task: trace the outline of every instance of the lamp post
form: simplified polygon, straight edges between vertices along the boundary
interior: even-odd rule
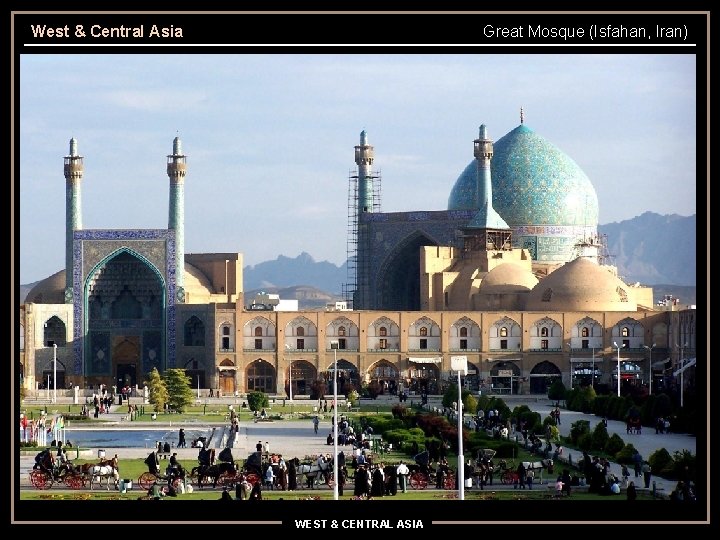
[[[621,347],[615,342],[613,342],[613,344],[617,349],[617,396],[620,397],[621,395],[621,379],[620,356],[620,349]]]
[[[333,394],[334,394],[332,422],[333,420],[333,440],[334,446],[333,469],[334,478],[333,493],[334,500],[339,500],[339,492],[338,485],[339,481],[338,460],[338,444],[337,421],[337,350],[339,346],[339,342],[333,339],[330,344],[334,352]]]
[[[289,368],[289,400],[292,404],[292,398],[293,400],[292,393],[292,365],[293,361],[291,357],[290,359]],[[285,344],[285,348],[286,352],[289,348],[289,344]]]
[[[56,387],[57,381],[56,383],[57,378],[56,376],[57,370],[56,365],[57,367],[57,344],[53,342],[53,395],[52,402],[56,404]]]
[[[652,395],[652,386],[653,374],[652,355],[652,351],[656,346],[655,342],[654,344],[653,342],[652,346],[643,345],[645,346],[643,347],[649,351],[649,395]]]
[[[682,409],[684,402],[684,368],[683,370],[684,365],[683,350],[687,345],[685,342],[680,348],[680,367],[681,371],[680,376],[680,406]]]
[[[458,468],[458,496],[459,500],[464,500],[464,486],[465,482],[464,475],[464,469],[465,465],[463,451],[463,423],[461,375],[467,375],[467,356],[452,356],[450,359],[451,369],[457,371],[458,389],[458,404],[457,408],[458,420],[458,454],[457,458]]]

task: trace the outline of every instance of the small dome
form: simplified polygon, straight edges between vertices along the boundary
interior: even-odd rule
[[[62,270],[38,282],[37,282],[27,294],[25,298],[25,303],[46,304],[64,304],[65,276],[65,270]]]
[[[586,258],[577,258],[552,272],[535,286],[528,296],[525,308],[530,311],[637,311],[637,305],[629,291],[629,287],[608,270]]]
[[[524,292],[528,292],[539,283],[538,279],[533,275],[531,271],[515,263],[507,262],[497,266],[485,275],[479,287],[478,294],[500,294]]]

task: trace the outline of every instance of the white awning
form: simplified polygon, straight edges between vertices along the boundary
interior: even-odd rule
[[[442,357],[425,358],[413,357],[408,357],[408,361],[410,361],[416,363],[424,364],[435,363],[441,363],[442,361]]]

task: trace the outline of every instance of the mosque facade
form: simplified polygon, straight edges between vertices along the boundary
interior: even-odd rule
[[[329,383],[336,360],[342,391],[376,380],[383,392],[440,393],[453,379],[451,359],[460,355],[469,362],[465,383],[471,390],[499,393],[543,393],[558,377],[568,386],[578,383],[616,385],[619,374],[622,385],[670,385],[666,375],[678,356],[677,342],[683,342],[685,358],[694,352],[694,325],[684,324],[677,307],[656,308],[650,288],[629,286],[598,262],[597,246],[587,241],[597,230],[597,197],[586,175],[568,158],[522,124],[494,144],[483,125],[474,144],[474,158],[452,187],[447,211],[375,213],[373,171],[374,152],[364,131],[354,153],[358,167],[355,305],[350,311],[257,311],[244,304],[241,253],[189,254],[184,251],[184,184],[188,167],[179,137],[166,161],[169,184],[168,229],[83,229],[81,215],[82,159],[73,138],[64,166],[66,185],[66,268],[35,285],[20,308],[20,375],[26,392],[39,394],[48,389],[143,386],[151,369],[184,368],[199,392],[242,393],[257,390],[280,396],[299,397],[311,393],[315,380]]]

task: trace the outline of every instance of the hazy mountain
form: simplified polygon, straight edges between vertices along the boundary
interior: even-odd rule
[[[630,220],[598,226],[598,233],[607,235],[610,262],[618,267],[618,272],[626,282],[653,286],[656,302],[665,294],[672,294],[680,299],[683,304],[696,304],[696,216],[660,215],[649,211]],[[339,266],[327,261],[316,262],[310,254],[304,252],[293,259],[280,254],[277,259],[244,268],[244,287],[246,299],[261,291],[280,295],[284,299],[298,299],[300,309],[311,309],[324,307],[325,303],[341,299],[343,287],[347,282],[347,264]],[[21,285],[20,296],[22,302],[30,289],[34,284]]]
[[[276,260],[263,262],[253,266],[247,266],[243,268],[244,286],[244,291],[259,289],[271,293],[270,288],[279,288],[303,285],[317,288],[337,295],[341,293],[343,284],[347,282],[347,263],[339,267],[327,261],[316,262],[310,254],[304,252],[293,259],[280,254]]]
[[[661,215],[650,212],[646,212],[630,220],[598,226],[598,233],[607,235],[609,252],[612,263],[618,267],[618,272],[627,283],[639,282],[646,285],[664,284],[696,286],[696,245],[697,241],[696,216]]]

